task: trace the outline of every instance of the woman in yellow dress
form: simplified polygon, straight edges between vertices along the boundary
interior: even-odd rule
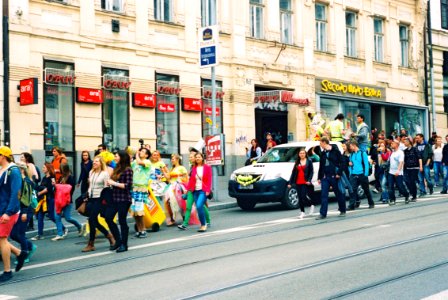
[[[171,154],[171,162],[172,166],[169,174],[170,182],[169,186],[165,195],[165,205],[169,214],[169,221],[167,221],[167,225],[171,225],[174,224],[177,217],[177,213],[179,212],[183,215],[185,208],[184,200],[182,198],[182,193],[186,190],[184,184],[188,183],[188,172],[186,168],[181,164],[181,156],[178,154]]]

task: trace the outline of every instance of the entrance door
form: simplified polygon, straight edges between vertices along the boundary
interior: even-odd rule
[[[288,142],[287,137],[288,128],[287,127],[287,117],[288,113],[281,111],[271,111],[265,110],[255,109],[256,129],[256,138],[259,142],[261,146],[263,151],[266,149],[266,133],[270,132],[273,138],[277,144],[282,144]]]

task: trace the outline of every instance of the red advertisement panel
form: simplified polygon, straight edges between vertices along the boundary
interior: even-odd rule
[[[38,79],[36,78],[28,78],[30,79],[25,79],[20,81],[20,105],[22,106],[36,104],[38,103]]]
[[[201,112],[203,106],[202,101],[201,99],[191,98],[183,98],[183,110],[188,111],[194,111]]]
[[[206,162],[207,164],[212,165],[223,165],[224,163],[224,135],[222,134],[216,134],[218,135],[210,136],[206,136],[205,138]]]
[[[98,89],[81,88],[77,88],[77,102],[82,103],[90,103],[99,104],[103,103],[103,99],[102,90]]]
[[[212,107],[205,107],[205,114],[209,116],[213,115],[212,114]],[[217,106],[215,112],[216,116],[219,116],[220,114],[220,108],[218,107]]]
[[[138,107],[155,108],[156,104],[156,95],[154,94],[148,94],[134,93],[133,96],[133,105],[134,107]]]
[[[168,113],[175,112],[175,104],[165,103],[160,103],[159,105],[158,103],[157,109],[161,112],[166,112]]]

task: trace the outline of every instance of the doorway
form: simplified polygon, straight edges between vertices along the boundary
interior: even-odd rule
[[[266,135],[269,131],[277,144],[282,144],[288,142],[287,135],[288,131],[287,120],[288,113],[284,111],[271,111],[267,110],[255,109],[256,133],[256,139],[258,140],[264,152],[266,148]]]

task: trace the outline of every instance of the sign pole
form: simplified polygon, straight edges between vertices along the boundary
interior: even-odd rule
[[[216,135],[216,79],[215,66],[211,66],[211,73],[212,95],[212,135]],[[216,187],[217,187],[217,171],[216,166],[212,166],[212,188],[214,192],[215,201],[216,199],[217,201],[219,197],[219,193]],[[216,25],[216,12],[215,1],[213,0],[211,1],[210,2],[210,12],[211,10],[210,19],[210,25]],[[215,46],[218,47],[218,45]]]

